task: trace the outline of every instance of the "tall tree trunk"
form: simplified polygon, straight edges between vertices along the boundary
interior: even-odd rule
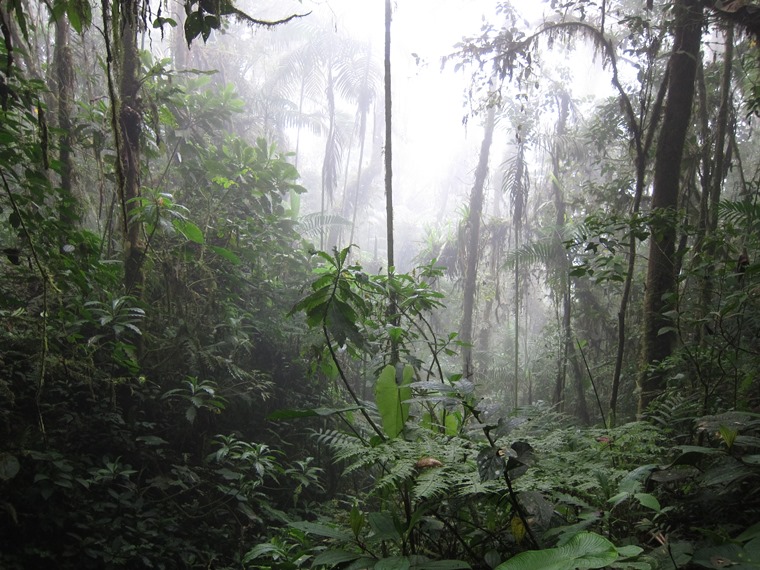
[[[734,50],[734,24],[727,24],[725,35],[723,62],[723,68],[720,92],[720,103],[716,125],[715,160],[714,167],[712,171],[710,195],[710,216],[709,231],[714,234],[718,224],[718,207],[720,199],[722,186],[727,172],[726,157],[726,142],[729,116],[732,103],[732,93],[731,89],[732,69]]]
[[[142,268],[144,253],[140,238],[141,224],[132,217],[138,205],[135,200],[140,196],[140,140],[142,129],[141,101],[139,95],[139,57],[137,44],[139,20],[139,0],[119,0],[119,17],[115,22],[114,28],[115,42],[119,47],[121,58],[120,62],[118,128],[121,139],[120,157],[123,172],[122,189],[122,208],[126,233],[125,248],[125,287],[128,294],[140,295],[143,281]]]
[[[324,216],[326,212],[326,201],[328,198],[332,204],[333,193],[337,183],[338,159],[337,140],[335,112],[334,78],[332,72],[332,62],[328,61],[328,73],[326,89],[326,93],[328,105],[329,121],[325,152],[322,169],[321,182],[321,215]],[[326,242],[324,223],[320,227],[320,249],[324,249]]]
[[[519,333],[520,297],[520,270],[519,255],[515,256],[514,279],[514,328],[513,373],[513,408],[517,408],[519,404],[519,361],[519,345],[520,337]],[[518,251],[520,246],[521,228],[519,225],[515,227],[515,251]]]
[[[59,145],[60,181],[63,200],[60,209],[60,219],[65,225],[74,226],[79,224],[81,220],[82,205],[80,201],[80,197],[75,195],[73,183],[74,171],[71,149],[72,141],[72,124],[71,117],[73,104],[74,76],[73,62],[69,43],[70,31],[68,20],[65,14],[61,14],[55,22],[55,40],[54,69],[57,92],[57,125],[61,134]]]
[[[559,111],[555,133],[555,142],[552,149],[552,191],[555,208],[555,217],[554,264],[559,282],[559,295],[562,300],[562,317],[560,325],[560,348],[552,404],[562,411],[564,407],[564,396],[566,383],[568,360],[572,348],[571,321],[571,302],[568,255],[563,243],[563,232],[566,222],[566,206],[560,182],[561,174],[561,139],[565,134],[569,112],[570,96],[565,92],[558,94]]]
[[[353,201],[353,209],[349,242],[349,244],[353,244],[360,197],[363,165],[363,160],[365,147],[367,118],[367,111],[361,110],[359,134],[360,138],[360,148],[358,162],[356,184]]]
[[[510,190],[511,194],[512,218],[515,240],[514,246],[515,252],[519,251],[522,233],[522,226],[525,213],[529,180],[527,173],[525,159],[525,142],[518,137],[517,148],[517,154],[515,160],[513,185]],[[519,380],[520,362],[519,353],[520,329],[519,325],[520,305],[520,255],[515,255],[514,278],[514,335],[513,358],[513,407],[518,408],[519,392]]]
[[[392,13],[391,0],[385,0],[385,43],[384,52],[385,138],[384,160],[385,170],[386,220],[387,262],[387,272],[389,280],[393,278],[395,270],[394,247],[393,191],[392,182],[392,96],[391,53],[391,31]],[[392,325],[398,326],[399,319],[395,289],[389,287],[389,304],[388,311]],[[391,339],[391,363],[395,365],[399,360],[399,349],[396,341]]]
[[[472,359],[473,319],[476,291],[478,259],[479,255],[480,227],[482,213],[485,182],[488,170],[488,164],[495,123],[495,107],[489,107],[485,122],[485,131],[481,146],[478,164],[475,173],[475,180],[470,198],[467,224],[469,231],[467,237],[467,254],[463,298],[463,314],[460,335],[460,339],[464,344],[462,351],[463,363],[463,376],[470,379],[474,371]]]
[[[384,150],[385,174],[386,216],[387,256],[388,270],[390,273],[395,265],[394,252],[393,207],[392,174],[392,102],[391,67],[391,27],[392,15],[391,0],[385,0],[385,36],[384,69],[385,117],[385,146]]]
[[[643,370],[639,379],[639,413],[643,412],[651,401],[664,391],[666,380],[665,374],[654,366],[672,355],[676,339],[675,332],[667,329],[671,323],[664,313],[673,308],[673,297],[676,293],[675,256],[676,229],[674,216],[678,203],[682,156],[689,125],[695,88],[696,69],[702,34],[702,8],[697,0],[679,0],[675,3],[676,19],[673,51],[670,57],[667,102],[655,159],[654,186],[652,201],[652,211],[674,219],[656,223],[651,234],[644,309]]]

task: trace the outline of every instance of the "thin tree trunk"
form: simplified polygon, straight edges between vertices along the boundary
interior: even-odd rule
[[[561,150],[560,139],[566,134],[566,126],[569,114],[570,99],[568,93],[560,93],[558,97],[559,101],[559,112],[555,135],[556,139],[552,149],[552,187],[555,206],[555,237],[554,249],[555,265],[559,281],[560,295],[562,299],[562,318],[560,326],[561,345],[558,364],[552,404],[562,411],[564,406],[564,394],[566,382],[568,359],[571,348],[571,303],[569,269],[569,261],[563,242],[563,229],[566,223],[566,206],[560,182],[561,172]]]
[[[669,74],[666,68],[665,76],[662,81],[652,108],[645,138],[643,134],[643,123],[644,109],[641,110],[641,118],[637,119],[634,113],[633,108],[627,95],[616,75],[613,82],[618,90],[624,103],[629,122],[629,127],[633,134],[633,141],[636,152],[635,162],[636,168],[636,177],[634,199],[631,211],[634,216],[639,213],[646,182],[646,171],[649,154],[660,119],[669,80]],[[617,419],[617,404],[627,339],[626,323],[637,257],[637,240],[633,232],[629,237],[628,260],[628,265],[618,312],[618,338],[614,369],[609,402],[609,427],[615,427]]]
[[[355,231],[358,208],[358,204],[361,191],[361,181],[366,134],[367,113],[362,111],[360,119],[360,149],[358,163],[356,185],[353,202],[353,209],[349,242],[349,244],[353,243]]]
[[[710,216],[709,231],[714,234],[718,224],[718,208],[722,187],[726,173],[725,161],[726,153],[726,142],[729,116],[731,105],[731,88],[732,68],[734,49],[734,25],[728,23],[725,34],[723,65],[723,71],[721,80],[720,103],[717,120],[716,130],[715,161],[710,192]]]
[[[463,363],[463,377],[471,378],[474,371],[472,359],[473,319],[476,291],[478,258],[479,254],[480,230],[485,182],[488,170],[488,164],[495,123],[495,107],[489,107],[485,122],[485,131],[481,146],[478,164],[475,173],[475,180],[470,198],[467,224],[469,228],[467,243],[467,255],[463,299],[463,314],[460,332],[460,339],[464,344],[462,351]]]
[[[513,374],[514,378],[513,387],[513,408],[517,408],[519,404],[519,343],[520,338],[519,331],[520,297],[520,292],[519,281],[520,273],[519,255],[515,256],[514,281],[514,329]],[[515,251],[519,251],[520,243],[521,227],[518,225],[515,229]]]
[[[385,49],[384,53],[385,139],[384,159],[385,171],[386,219],[387,259],[387,272],[389,280],[393,278],[395,270],[394,247],[393,205],[392,168],[392,109],[391,42],[391,29],[392,15],[391,0],[385,0]],[[399,320],[395,289],[389,288],[389,304],[388,311],[392,325],[398,326]],[[391,338],[391,363],[395,365],[399,360],[399,351],[397,342]]]
[[[336,138],[334,80],[331,66],[331,62],[328,62],[328,76],[327,80],[326,93],[328,104],[329,122],[328,131],[322,169],[321,184],[321,209],[320,213],[324,217],[326,210],[326,201],[328,197],[332,203],[333,191],[337,183],[337,143]],[[325,244],[325,237],[324,223],[320,227],[320,249],[324,250]]]
[[[654,187],[652,201],[652,211],[666,216],[673,216],[678,205],[682,155],[691,118],[691,111],[695,88],[696,69],[702,34],[702,8],[696,0],[680,0],[675,3],[676,19],[674,47],[669,64],[670,72],[666,108],[655,159]],[[643,371],[639,379],[639,413],[643,412],[652,400],[662,393],[666,385],[666,375],[655,366],[672,355],[676,339],[675,331],[669,329],[672,323],[664,314],[674,307],[673,297],[676,293],[675,259],[676,233],[675,220],[664,220],[654,226],[650,241],[649,258],[644,312]]]
[[[385,41],[384,74],[385,114],[385,147],[384,152],[385,166],[386,217],[387,253],[388,272],[390,273],[395,265],[394,252],[393,209],[392,174],[392,96],[391,73],[391,27],[392,15],[391,0],[385,0]]]
[[[572,344],[572,339],[568,339],[568,354],[573,370],[573,375],[575,379],[574,385],[575,385],[577,404],[576,411],[576,415],[583,425],[589,425],[591,422],[586,399],[583,379],[584,374],[579,362],[577,352],[575,348]]]

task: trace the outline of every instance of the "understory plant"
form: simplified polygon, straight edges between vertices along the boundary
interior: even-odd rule
[[[296,567],[283,551],[294,529],[310,538],[309,546],[290,544],[303,565],[355,568],[510,568],[524,560],[519,553],[539,551],[544,562],[563,548],[572,551],[591,568],[614,564],[620,567],[655,567],[642,558],[643,548],[635,544],[619,545],[610,542],[633,528],[656,502],[655,496],[624,482],[642,457],[658,458],[660,433],[648,424],[630,424],[614,430],[579,430],[568,418],[539,405],[504,414],[479,401],[475,384],[455,372],[456,334],[439,334],[431,324],[442,301],[429,282],[437,273],[435,266],[426,266],[408,274],[368,275],[360,265],[348,263],[349,249],[320,254],[311,291],[292,310],[305,313],[308,324],[322,334],[314,350],[323,380],[336,382],[329,405],[305,410],[283,410],[272,416],[277,419],[334,418],[339,422],[312,432],[318,444],[331,451],[343,484],[335,485],[335,503],[309,519],[291,522],[290,529],[274,541],[250,551],[248,557],[270,568]],[[568,459],[574,455],[579,467],[570,474]],[[626,507],[624,516],[615,514],[615,508],[626,501]],[[369,378],[371,390],[364,389]]]

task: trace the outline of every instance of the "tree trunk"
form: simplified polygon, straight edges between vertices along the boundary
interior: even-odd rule
[[[133,215],[139,205],[136,200],[140,195],[140,141],[142,126],[139,73],[140,64],[137,44],[140,10],[138,0],[119,0],[110,7],[114,12],[112,19],[113,48],[118,62],[118,97],[109,77],[109,89],[115,110],[114,127],[118,154],[117,177],[124,235],[124,267],[125,289],[127,294],[140,296],[143,280],[142,267],[145,252],[140,239],[141,224]],[[108,0],[103,0],[104,26],[107,25]],[[108,58],[110,62],[112,52],[108,49]]]
[[[676,23],[673,51],[670,58],[667,102],[655,159],[654,186],[652,201],[652,212],[663,216],[653,225],[650,243],[644,312],[643,369],[639,379],[639,413],[643,412],[651,401],[663,392],[666,385],[665,373],[655,367],[672,354],[676,339],[675,331],[661,329],[671,326],[671,321],[663,314],[675,307],[672,297],[676,294],[675,255],[676,228],[674,216],[678,203],[682,156],[690,120],[695,87],[696,69],[702,34],[702,8],[696,0],[680,0],[675,3]]]
[[[360,138],[360,147],[357,172],[356,185],[353,201],[353,209],[350,234],[348,245],[353,244],[361,189],[362,174],[364,155],[366,134],[367,118],[367,111],[361,110],[359,134]]]
[[[384,69],[385,118],[385,146],[384,150],[385,174],[386,214],[387,255],[388,271],[390,272],[395,265],[394,252],[393,209],[392,176],[392,97],[391,74],[391,27],[392,15],[391,0],[385,0],[385,36]]]
[[[718,224],[718,207],[723,183],[727,172],[726,157],[726,142],[729,116],[732,100],[731,82],[732,74],[732,66],[734,50],[734,29],[733,24],[728,24],[725,33],[723,64],[723,71],[721,80],[720,103],[716,125],[715,162],[712,171],[710,194],[710,214],[709,229],[710,233],[714,233]]]
[[[662,113],[663,104],[669,79],[667,69],[652,105],[648,126],[644,130],[646,106],[642,108],[639,117],[634,112],[630,99],[616,75],[613,82],[619,93],[628,117],[629,128],[632,133],[632,145],[635,149],[635,191],[631,212],[634,216],[639,213],[646,181],[648,158]],[[617,420],[617,405],[627,340],[626,323],[632,288],[637,256],[637,239],[632,231],[629,238],[627,271],[625,277],[618,313],[618,324],[617,347],[609,403],[609,427],[615,427]],[[650,69],[646,76],[652,81],[655,55],[654,51],[649,62]]]
[[[560,325],[560,348],[552,403],[559,411],[563,410],[568,360],[572,348],[571,327],[571,303],[568,254],[563,244],[563,229],[566,223],[566,206],[560,182],[561,174],[561,147],[560,140],[565,134],[569,112],[570,96],[565,92],[558,94],[559,112],[555,134],[556,139],[552,149],[552,191],[555,208],[555,221],[554,262],[559,284],[559,295],[562,300],[562,317]]]
[[[384,52],[385,138],[384,160],[385,170],[386,220],[387,260],[387,272],[389,280],[392,279],[395,269],[394,248],[392,166],[392,101],[391,68],[391,27],[392,15],[391,0],[385,0],[385,47]],[[392,325],[398,326],[399,319],[395,289],[389,287],[389,304],[388,311]],[[397,364],[400,357],[397,342],[391,338],[391,364]]]
[[[328,105],[329,123],[324,157],[323,162],[321,180],[321,214],[323,218],[326,211],[326,202],[328,198],[332,204],[333,193],[337,183],[338,157],[335,112],[336,114],[335,105],[334,82],[332,71],[332,64],[330,60],[328,63],[328,73],[326,91]],[[320,225],[320,249],[324,250],[326,243],[324,224]]]
[[[479,159],[475,174],[475,179],[469,203],[467,254],[463,298],[463,315],[460,333],[460,339],[464,344],[462,351],[463,363],[463,376],[470,379],[474,371],[472,359],[473,322],[477,277],[477,268],[479,252],[480,230],[485,182],[488,170],[488,164],[495,123],[495,108],[490,106],[485,121],[485,131],[480,151]]]
[[[59,144],[60,182],[63,199],[60,208],[60,220],[67,226],[77,226],[81,220],[82,205],[78,196],[74,195],[73,178],[73,162],[71,153],[72,137],[72,123],[71,118],[73,102],[74,80],[74,73],[71,49],[69,44],[70,28],[66,14],[61,14],[55,22],[55,50],[54,59],[55,67],[54,72],[57,91],[57,125],[61,134]]]

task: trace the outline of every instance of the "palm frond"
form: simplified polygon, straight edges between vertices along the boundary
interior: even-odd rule
[[[723,220],[738,227],[752,227],[760,221],[760,203],[745,200],[739,201],[724,200],[719,203],[719,212]]]
[[[556,252],[556,242],[547,238],[523,244],[519,249],[510,251],[505,258],[504,265],[504,269],[514,269],[517,263],[521,266],[527,266],[542,263],[548,265],[555,258]]]

